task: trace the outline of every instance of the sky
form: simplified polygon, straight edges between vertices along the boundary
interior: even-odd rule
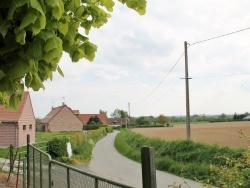
[[[92,29],[89,35],[90,41],[99,46],[93,63],[83,59],[76,63],[72,63],[68,54],[63,54],[59,64],[64,73],[64,78],[55,72],[53,80],[44,82],[45,89],[35,92],[29,89],[34,111],[36,117],[43,118],[50,111],[52,106],[60,106],[64,101],[72,110],[79,110],[82,114],[99,113],[100,109],[107,111],[108,118],[115,109],[126,110],[132,117],[145,116],[158,116],[162,113],[166,116],[186,115],[186,101],[185,78],[184,41],[188,42],[188,61],[189,79],[190,114],[229,114],[250,112],[250,28],[250,19],[250,0],[195,0],[191,1],[181,0],[177,1],[161,0],[148,0],[146,14],[141,16],[133,10],[129,9],[117,1],[108,23],[98,29]],[[205,41],[204,40],[234,32],[242,29],[246,30],[211,40]]]

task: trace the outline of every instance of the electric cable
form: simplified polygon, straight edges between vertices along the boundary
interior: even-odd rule
[[[168,72],[166,75],[159,83],[148,95],[138,102],[132,104],[138,104],[142,102],[154,93],[156,90],[163,82],[169,75],[178,63],[183,56],[185,52],[184,51],[172,67]]]

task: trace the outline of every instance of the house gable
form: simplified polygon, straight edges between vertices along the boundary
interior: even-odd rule
[[[41,122],[47,127],[44,129],[50,132],[72,131],[82,131],[83,128],[81,120],[77,117],[73,111],[67,105],[63,105],[52,109],[51,112],[50,112],[43,118]]]
[[[0,146],[8,146],[11,144],[14,146],[21,146],[26,144],[26,140],[27,134],[30,134],[30,141],[33,142],[35,141],[35,119],[31,101],[29,92],[27,90],[24,94],[24,95],[23,99],[19,105],[18,109],[15,111],[11,111],[4,106],[0,104],[0,120],[3,126],[0,126]],[[31,131],[23,130],[23,125],[25,125],[29,128],[30,123],[31,124],[33,125],[33,129],[29,129]]]

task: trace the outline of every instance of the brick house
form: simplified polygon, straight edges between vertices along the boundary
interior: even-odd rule
[[[83,126],[82,122],[77,115],[75,115],[74,111],[65,104],[63,102],[62,106],[55,107],[52,107],[52,109],[41,121],[41,122],[44,127],[45,132],[53,132],[72,131],[81,131],[83,130]]]
[[[19,105],[18,109],[15,111],[11,111],[7,109],[4,105],[0,105],[0,146],[2,147],[11,146],[9,145],[17,146],[21,146],[26,145],[26,140],[28,133],[30,136],[30,140],[31,142],[35,142],[35,118],[31,101],[30,95],[28,91],[27,90],[24,94],[23,100],[22,101]]]
[[[117,126],[126,125],[128,123],[128,119],[126,118],[107,118],[108,125],[113,126]]]
[[[84,126],[85,125],[86,125],[90,118],[93,117],[97,116],[101,121],[103,124],[103,125],[107,125],[107,118],[106,114],[78,114],[78,115],[76,114],[81,120]]]

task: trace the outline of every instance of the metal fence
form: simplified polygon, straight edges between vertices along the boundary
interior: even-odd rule
[[[41,150],[33,145],[29,144],[29,138],[26,139],[28,140],[27,147],[27,165],[24,161],[23,172],[23,187],[26,188],[86,188],[133,188],[130,186],[126,185],[110,180],[104,178],[90,173],[59,162],[51,159],[50,155]]]

